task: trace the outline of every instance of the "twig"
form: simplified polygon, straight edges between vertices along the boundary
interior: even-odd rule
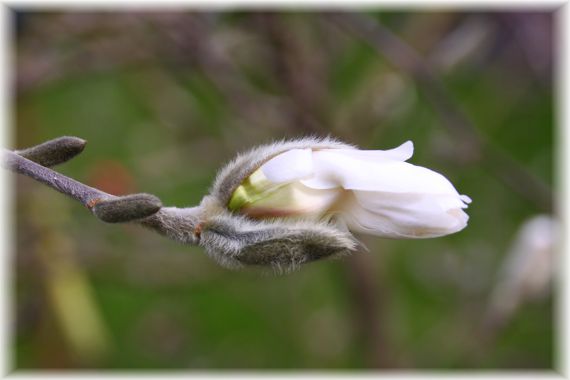
[[[17,173],[25,175],[79,201],[86,207],[90,209],[100,200],[113,198],[113,196],[94,188],[88,186],[48,168],[34,162],[14,152],[3,149],[2,152],[3,158],[2,163],[3,167]]]
[[[153,195],[143,193],[120,196],[115,196],[84,184],[39,164],[40,163],[62,163],[70,159],[82,151],[86,142],[81,139],[73,137],[62,137],[25,150],[13,152],[5,149],[0,150],[0,164],[4,168],[26,176],[46,185],[80,202],[86,207],[99,219],[108,223],[115,223],[134,222],[151,229],[158,233],[183,243],[190,244],[197,244],[198,240],[195,231],[199,223],[200,207],[183,208],[169,207],[162,207],[162,203],[159,198]],[[24,156],[32,157],[36,162],[32,161]]]
[[[162,207],[161,201],[156,196],[149,194],[134,194],[123,196],[115,196],[84,184],[80,182],[39,164],[39,163],[55,165],[67,161],[82,151],[85,144],[84,140],[72,137],[64,137],[49,141],[40,145],[20,151],[13,152],[5,149],[1,150],[1,164],[4,168],[26,176],[46,185],[80,202],[102,221],[110,223],[116,223],[141,220],[157,213]],[[155,221],[152,225],[160,232],[164,232]]]
[[[362,14],[348,13],[332,13],[325,16],[328,20],[369,43],[373,47],[393,65],[414,77],[439,116],[449,133],[453,135],[462,146],[463,152],[476,160],[480,161],[504,183],[526,199],[533,202],[542,211],[551,212],[553,205],[553,197],[552,192],[546,184],[515,161],[511,156],[495,147],[481,135],[470,120],[460,109],[449,94],[439,78],[425,60],[410,46],[376,20]]]

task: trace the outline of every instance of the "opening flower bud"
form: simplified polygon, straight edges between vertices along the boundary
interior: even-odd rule
[[[317,219],[333,216],[343,220],[351,230],[390,238],[423,238],[447,235],[462,230],[466,225],[469,217],[463,210],[471,200],[467,196],[459,194],[450,181],[440,174],[426,168],[404,162],[413,155],[413,143],[409,141],[397,148],[385,151],[379,150],[367,151],[346,147],[336,149],[316,148],[291,149],[277,155],[263,163],[234,190],[229,199],[228,207],[231,211],[241,213],[257,219],[282,217],[291,217],[307,219]]]
[[[233,192],[228,205],[230,210],[240,212],[256,218],[273,217],[292,217],[301,216],[305,218],[319,218],[331,208],[335,201],[341,194],[339,189],[314,189],[304,185],[298,179],[311,177],[313,171],[311,153],[312,149],[292,149],[273,158],[253,173]]]

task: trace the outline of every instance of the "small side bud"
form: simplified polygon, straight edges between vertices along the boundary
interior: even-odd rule
[[[162,206],[160,199],[153,195],[141,193],[142,194],[134,194],[96,201],[92,208],[92,212],[101,220],[108,223],[119,223],[132,221],[148,217],[158,212]]]
[[[77,137],[63,136],[26,149],[14,152],[21,156],[46,167],[51,167],[66,162],[82,152],[86,144],[86,140]]]

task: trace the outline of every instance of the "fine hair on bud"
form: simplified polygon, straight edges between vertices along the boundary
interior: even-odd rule
[[[149,194],[130,194],[132,195],[121,196],[113,198],[100,200],[95,203],[91,211],[101,220],[108,223],[119,223],[132,221],[148,217],[159,211],[162,206],[160,199],[153,195]]]
[[[87,142],[79,137],[63,136],[26,149],[17,151],[15,153],[41,165],[47,167],[55,166],[65,162],[71,159],[83,151]]]
[[[279,220],[253,221],[241,216],[227,214],[213,217],[206,222],[201,231],[200,245],[204,247],[209,255],[223,266],[230,268],[240,268],[244,266],[269,266],[279,273],[288,272],[296,269],[302,264],[324,258],[338,257],[347,254],[356,248],[358,242],[347,232],[341,231],[332,224],[321,222],[310,222],[306,221],[290,222]]]

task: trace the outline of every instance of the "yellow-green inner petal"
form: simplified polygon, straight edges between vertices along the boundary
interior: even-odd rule
[[[311,218],[321,216],[329,210],[342,194],[342,189],[312,189],[297,181],[281,183],[277,184],[267,179],[259,168],[251,175],[233,192],[228,205],[230,211],[243,213],[254,218],[297,217]]]
[[[253,204],[267,197],[280,188],[288,184],[280,184],[278,185],[268,180],[263,173],[261,169],[258,169],[242,182],[242,184],[236,188],[232,195],[228,204],[229,211],[238,211],[245,206]]]

